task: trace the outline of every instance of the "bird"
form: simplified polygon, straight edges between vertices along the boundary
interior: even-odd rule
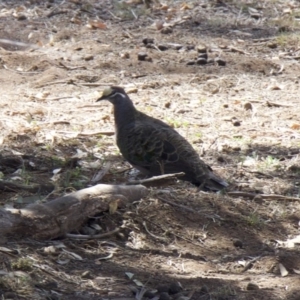
[[[196,151],[188,141],[173,128],[164,122],[148,115],[136,109],[132,101],[121,86],[109,86],[102,91],[98,96],[97,101],[107,100],[113,104],[115,125],[116,141],[118,148],[123,156],[131,165],[142,173],[148,176],[153,176],[183,172],[186,174],[179,179],[190,182],[202,190],[216,192],[228,187],[228,183],[214,173],[212,169],[201,159]]]

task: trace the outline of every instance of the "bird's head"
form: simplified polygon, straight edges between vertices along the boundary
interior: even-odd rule
[[[102,100],[106,100],[110,101],[113,105],[118,105],[123,103],[129,100],[130,101],[128,97],[123,88],[115,86],[111,86],[106,88],[105,88],[99,96],[100,96],[97,100],[97,102]]]

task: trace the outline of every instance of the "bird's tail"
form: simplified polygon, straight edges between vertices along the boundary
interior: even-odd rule
[[[210,171],[207,177],[199,182],[192,182],[202,190],[207,191],[212,191],[216,192],[222,190],[230,185],[224,180]]]

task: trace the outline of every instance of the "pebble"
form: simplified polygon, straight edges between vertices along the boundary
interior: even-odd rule
[[[208,58],[208,54],[206,53],[200,53],[198,56],[198,58],[203,58],[207,60]]]
[[[164,292],[160,294],[159,300],[170,300],[171,298],[167,292]]]
[[[252,283],[248,283],[247,287],[245,288],[248,290],[259,290],[259,286],[256,284]]]
[[[21,14],[21,16],[20,14],[17,18],[18,21],[22,21],[27,19],[27,17],[26,16]]]
[[[207,60],[204,58],[198,58],[196,62],[198,65],[203,65],[207,64]]]
[[[188,65],[195,65],[196,63],[196,61],[192,60],[190,61],[189,61],[185,64]]]
[[[222,59],[218,58],[215,59],[215,63],[216,63],[220,66],[226,66],[226,61]]]
[[[173,31],[171,27],[166,27],[162,28],[160,32],[163,34],[169,34],[173,32]]]
[[[168,50],[168,46],[163,44],[159,44],[158,46],[157,44],[158,49],[162,51],[164,51]]]
[[[202,45],[198,45],[196,49],[198,52],[199,53],[207,53],[207,49],[206,46]]]
[[[157,288],[157,290],[159,293],[168,292],[169,290],[169,286],[167,285],[159,285]]]
[[[86,61],[90,61],[94,59],[94,56],[92,55],[87,55],[89,56],[85,56],[84,59]]]
[[[237,239],[236,239],[233,241],[233,245],[237,248],[243,248],[243,244],[241,240]]]
[[[144,52],[139,52],[138,55],[138,60],[141,61],[145,61],[147,56],[148,56],[148,54]]]
[[[252,104],[248,102],[244,104],[244,109],[247,110],[252,110]]]
[[[174,294],[179,293],[182,289],[181,285],[179,283],[175,282],[171,283],[171,284],[169,288],[169,292],[171,295]]]
[[[145,38],[141,41],[146,45],[151,44],[154,44],[154,39],[152,38]]]

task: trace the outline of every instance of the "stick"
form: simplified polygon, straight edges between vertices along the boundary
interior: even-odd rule
[[[130,181],[125,184],[127,185],[131,185],[142,184],[149,183],[162,180],[170,179],[180,177],[185,175],[184,171],[179,173],[167,174],[163,175],[155,176],[145,179]]]

